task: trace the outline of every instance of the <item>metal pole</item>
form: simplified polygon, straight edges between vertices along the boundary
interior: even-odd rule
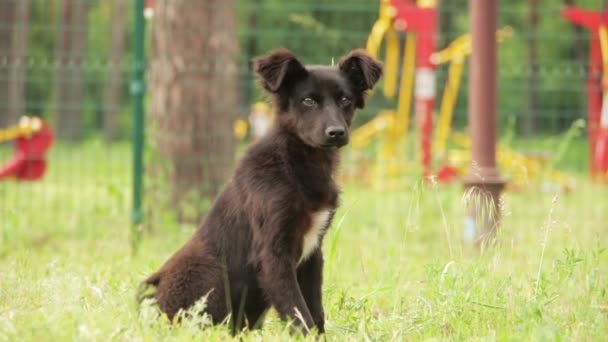
[[[436,66],[431,61],[430,56],[436,51],[437,27],[437,0],[417,0],[418,7],[422,9],[429,9],[434,11],[430,25],[427,30],[421,30],[417,36],[417,55],[415,77],[416,84],[414,89],[415,107],[415,115],[420,135],[421,157],[421,162],[425,178],[432,174],[432,145],[433,115],[435,104],[435,72]]]
[[[144,8],[144,0],[135,0],[134,5],[134,33],[133,37],[134,53],[134,58],[133,77],[130,87],[133,103],[133,129],[132,133],[133,151],[133,200],[132,215],[133,233],[132,240],[135,244],[138,241],[139,231],[137,226],[142,222],[142,201],[143,171],[144,126],[144,105],[145,83],[144,77],[145,65],[145,31]]]
[[[475,240],[478,245],[490,242],[494,239],[500,215],[499,209],[499,197],[505,183],[501,177],[496,165],[497,107],[497,59],[496,50],[497,6],[498,0],[470,0],[469,5],[472,42],[472,49],[469,67],[469,127],[471,139],[471,162],[469,174],[465,177],[465,187],[472,200],[471,205],[471,211],[465,222],[465,237],[472,238],[476,235]]]

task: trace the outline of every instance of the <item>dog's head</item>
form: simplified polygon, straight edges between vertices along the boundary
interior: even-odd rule
[[[349,139],[349,129],[354,117],[354,110],[365,106],[365,93],[373,87],[382,74],[382,65],[362,50],[355,50],[342,57],[337,66],[304,66],[294,54],[285,49],[278,49],[265,56],[257,58],[254,62],[254,67],[260,78],[263,88],[274,97],[278,112],[277,119],[280,126],[295,135],[306,144],[316,148],[334,149],[346,145]]]

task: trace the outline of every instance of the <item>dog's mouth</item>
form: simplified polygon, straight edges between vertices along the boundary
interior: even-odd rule
[[[314,148],[320,149],[328,151],[334,151],[341,148],[349,143],[349,137],[347,136],[332,139],[301,136],[300,139],[308,145]]]
[[[333,145],[322,145],[318,146],[322,149],[327,150],[336,150],[340,147],[336,145],[331,144]]]
[[[322,149],[329,150],[331,151],[336,150],[346,145],[347,145],[348,142],[346,141],[343,142],[329,143],[319,145],[320,148]]]

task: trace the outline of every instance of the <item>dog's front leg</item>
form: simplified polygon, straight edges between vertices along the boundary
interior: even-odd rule
[[[323,258],[321,249],[319,248],[298,268],[297,273],[298,281],[303,294],[303,295],[319,333],[324,333],[324,312],[322,302],[322,284]]]
[[[297,269],[297,275],[299,284],[306,302],[319,333],[324,333],[324,312],[322,302],[322,283],[323,261],[323,257],[321,249],[319,248]]]
[[[302,333],[305,334],[314,326],[314,322],[303,296],[297,280],[295,263],[292,256],[272,248],[271,246],[265,246],[259,260],[260,264],[260,270],[259,277],[260,285],[283,320],[288,319],[292,320],[297,325],[302,327]]]

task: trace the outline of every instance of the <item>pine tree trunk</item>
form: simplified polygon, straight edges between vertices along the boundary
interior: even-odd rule
[[[66,100],[64,86],[65,88],[69,51],[69,28],[72,8],[71,5],[71,0],[58,0],[58,11],[59,15],[57,21],[57,33],[55,43],[55,69],[53,79],[53,97],[51,114],[54,116],[56,129],[57,133],[63,134],[62,130],[59,126],[65,122],[64,116],[65,104]]]
[[[85,85],[84,60],[86,49],[88,2],[79,0],[60,0],[60,20],[58,32],[56,54],[57,67],[55,76],[54,87],[55,94],[54,105],[56,122],[55,127],[59,138],[75,141],[82,138],[82,120],[84,105],[84,89]]]
[[[0,0],[0,127],[5,127],[14,123],[9,120],[9,111],[10,107],[9,102],[9,90],[10,86],[9,79],[9,71],[12,65],[11,52],[11,47],[13,31],[14,15],[14,0]]]
[[[160,0],[155,2],[155,12],[150,79],[151,117],[156,129],[153,137],[159,156],[159,165],[171,187],[171,202],[177,211],[178,218],[183,221],[197,220],[202,212],[202,204],[216,195],[226,180],[234,161],[235,144],[232,132],[232,123],[238,111],[238,79],[237,46],[234,18],[234,0]],[[189,213],[186,208],[193,208]]]
[[[111,44],[112,48],[111,67],[110,74],[104,90],[103,130],[104,138],[107,142],[115,141],[119,137],[118,124],[118,117],[120,112],[122,83],[122,71],[121,67],[124,50],[125,32],[125,19],[127,0],[114,0],[114,4],[112,12],[112,35]]]
[[[527,94],[527,109],[523,119],[523,134],[526,136],[532,136],[535,132],[535,124],[538,108],[538,88],[539,84],[538,65],[538,55],[537,40],[539,17],[539,0],[528,0],[528,16],[527,20],[528,24],[527,53],[528,76],[527,81],[527,85],[528,89]]]
[[[30,8],[30,4],[29,0],[20,0],[15,7],[15,21],[13,27],[13,31],[11,47],[11,55],[12,55],[9,72],[8,119],[9,122],[14,123],[18,121],[19,117],[26,114],[26,81],[27,49],[29,26]]]

